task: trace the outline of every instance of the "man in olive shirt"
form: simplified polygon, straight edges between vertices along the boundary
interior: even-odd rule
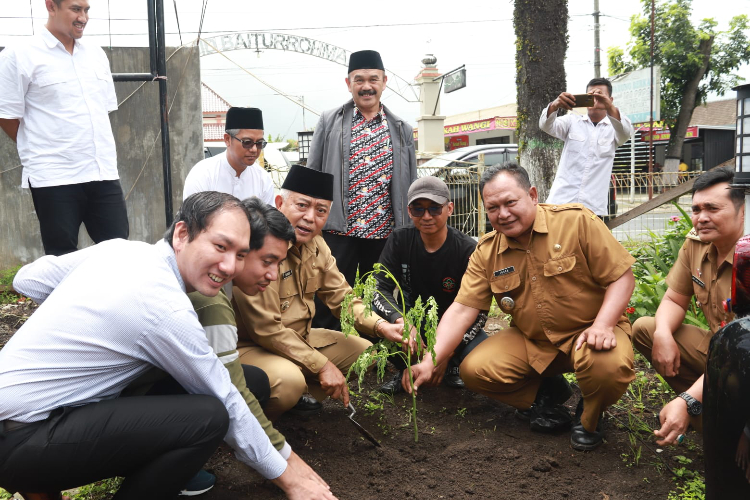
[[[602,443],[602,436],[598,424],[603,410],[618,400],[634,377],[630,322],[623,314],[635,286],[631,267],[634,259],[616,240],[597,216],[579,204],[557,205],[539,205],[536,187],[531,186],[526,171],[513,162],[487,168],[480,181],[480,189],[490,222],[496,230],[482,238],[471,258],[458,295],[440,322],[437,333],[436,360],[438,366],[454,350],[464,332],[481,310],[488,309],[494,296],[502,310],[512,316],[510,327],[485,340],[470,353],[459,368],[467,389],[481,393],[522,410],[528,409],[534,401],[543,377],[574,371],[583,395],[581,423],[572,428],[571,445],[577,450],[592,450]],[[429,356],[414,368],[416,388],[438,376]],[[408,380],[403,380],[404,387],[409,390]]]
[[[371,343],[358,336],[347,336],[337,331],[310,327],[315,311],[314,299],[316,295],[339,317],[343,297],[351,290],[320,234],[328,216],[333,195],[333,175],[295,165],[290,170],[282,187],[282,194],[275,197],[276,206],[290,221],[295,231],[296,243],[289,246],[287,258],[280,266],[278,280],[270,283],[264,293],[249,296],[235,285],[232,300],[237,319],[240,361],[262,368],[270,378],[271,397],[265,409],[266,414],[273,420],[297,404],[307,390],[317,399],[327,396],[341,400],[346,407],[349,403],[348,387],[343,373]],[[375,314],[365,317],[363,303],[357,299],[352,306],[357,328],[369,335],[401,340],[401,326],[390,324]]]
[[[744,232],[744,191],[730,188],[734,178],[734,169],[723,167],[702,174],[694,183],[691,219],[694,227],[688,235],[666,280],[668,288],[654,317],[641,317],[633,324],[633,340],[635,348],[645,356],[678,394],[683,401],[676,403],[684,413],[684,422],[687,422],[687,407],[692,398],[701,401],[701,395],[690,389],[704,373],[710,340],[719,329],[734,318],[734,314],[724,308],[724,301],[731,296],[732,267],[735,245]],[[709,325],[709,330],[683,323],[692,296],[696,296],[696,302],[703,312]],[[700,428],[700,419],[694,419],[694,424]]]

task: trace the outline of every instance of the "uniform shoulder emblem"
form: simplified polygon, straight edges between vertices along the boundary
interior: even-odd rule
[[[703,243],[704,243],[699,237],[695,228],[692,228],[688,233],[686,236],[687,239],[689,239]]]
[[[487,233],[479,239],[478,244],[477,242],[477,247],[489,241],[493,241],[495,234],[496,236],[496,231],[494,230],[488,233]]]
[[[547,209],[555,212],[567,210],[583,210],[586,208],[582,204],[578,203],[569,203],[567,204],[543,204]]]

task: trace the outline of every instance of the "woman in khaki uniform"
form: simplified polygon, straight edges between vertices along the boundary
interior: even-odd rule
[[[488,168],[479,182],[485,207],[495,231],[482,238],[472,256],[459,293],[438,327],[438,344],[435,349],[438,364],[451,352],[461,337],[456,335],[480,310],[489,308],[493,295],[502,310],[512,316],[510,327],[497,333],[481,344],[465,359],[460,368],[466,387],[522,410],[528,409],[533,403],[543,377],[574,371],[585,401],[580,423],[572,428],[571,445],[578,450],[590,450],[601,444],[602,436],[598,424],[602,411],[618,400],[634,377],[630,322],[623,314],[635,286],[631,266],[635,260],[615,239],[597,216],[580,204],[538,205],[536,188],[531,186],[526,171],[514,163]],[[427,383],[434,377],[431,358],[416,367],[416,386]]]

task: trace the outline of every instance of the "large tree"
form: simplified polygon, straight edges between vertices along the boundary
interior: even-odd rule
[[[543,108],[567,88],[564,63],[568,42],[567,26],[568,20],[568,9],[567,0],[515,0],[514,15],[514,25],[516,37],[517,130],[520,149],[520,164],[528,170],[533,184],[538,188],[540,201],[546,200],[554,177],[561,150],[562,143],[538,129],[538,118]]]
[[[676,172],[681,158],[684,139],[695,106],[705,102],[707,95],[712,92],[722,95],[741,80],[733,71],[750,60],[750,48],[747,37],[748,19],[744,14],[732,18],[727,31],[717,31],[717,22],[712,19],[703,19],[696,27],[690,22],[691,0],[655,0],[654,29],[654,50],[653,65],[661,65],[661,118],[671,131],[664,171]],[[608,50],[610,75],[614,75],[648,67],[650,63],[651,15],[651,0],[641,0],[644,15],[635,15],[631,20],[630,30],[632,39],[627,48],[627,56],[623,48],[615,47]],[[723,8],[732,8],[729,3]]]

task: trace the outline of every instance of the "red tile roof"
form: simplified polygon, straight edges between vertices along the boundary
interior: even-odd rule
[[[201,83],[201,96],[203,113],[226,113],[231,106],[227,101],[220,96],[212,89],[202,82]]]
[[[225,128],[223,124],[207,123],[203,123],[203,135],[204,141],[223,141],[224,134],[225,132]]]

